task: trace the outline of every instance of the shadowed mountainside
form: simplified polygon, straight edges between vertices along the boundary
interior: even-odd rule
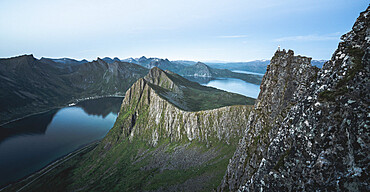
[[[0,93],[0,124],[10,120],[34,113],[65,105],[83,98],[113,95],[123,95],[126,90],[138,79],[146,74],[148,70],[138,65],[130,63],[116,62],[109,64],[100,59],[92,62],[85,62],[59,63],[52,60],[44,58],[40,60],[35,59],[31,54],[7,59],[0,59],[0,87],[2,91]]]

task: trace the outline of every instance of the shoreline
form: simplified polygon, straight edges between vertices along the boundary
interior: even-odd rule
[[[0,191],[6,190],[8,188],[13,186],[14,185],[19,184],[23,182],[27,182],[23,186],[16,190],[17,192],[22,190],[26,187],[34,182],[49,172],[53,170],[64,163],[77,155],[90,149],[91,150],[101,142],[101,140],[96,140],[94,141],[81,146],[77,149],[62,156],[46,165],[42,168],[39,170],[34,172],[29,175],[19,179],[16,181],[10,183],[1,188]]]
[[[79,103],[80,102],[84,101],[97,99],[111,97],[120,97],[124,98],[124,96],[122,95],[106,95],[104,96],[98,96],[88,97],[80,99],[77,99],[71,102],[69,102],[65,105],[51,107],[51,108],[38,112],[33,113],[8,121],[1,124],[0,125],[1,126],[3,126],[10,123],[26,118],[31,116],[40,114],[45,113],[52,110],[56,109],[60,109],[66,107],[75,106],[70,104],[75,104],[75,105]]]

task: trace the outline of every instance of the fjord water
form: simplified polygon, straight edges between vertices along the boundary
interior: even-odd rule
[[[255,75],[264,76],[264,74],[262,73],[253,72],[240,70],[234,70],[231,72],[242,73],[247,74],[251,74]]]
[[[203,85],[213,87],[230,92],[237,93],[246,96],[254,98],[257,98],[260,90],[260,86],[250,83],[248,83],[244,81],[239,79],[229,78],[220,78],[216,79],[213,79],[206,83],[201,84]]]
[[[113,125],[116,119],[123,98],[117,97],[110,97],[83,101],[74,106],[56,109],[40,114],[30,116],[20,120],[4,125],[0,129],[0,186],[16,180],[28,175],[38,170],[57,159],[81,147],[104,137]]]

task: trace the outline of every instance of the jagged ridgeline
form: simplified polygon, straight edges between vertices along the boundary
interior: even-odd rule
[[[251,113],[245,130],[245,134],[229,164],[221,186],[218,189],[222,191],[370,191],[369,180],[370,151],[369,144],[369,104],[370,83],[369,79],[370,67],[370,6],[366,11],[362,12],[353,27],[351,31],[341,37],[342,41],[333,55],[331,60],[325,63],[321,70],[311,67],[308,57],[294,56],[293,51],[277,51],[273,57],[261,84],[261,92]]]
[[[117,121],[104,139],[89,153],[75,157],[29,185],[23,190],[43,191],[57,188],[63,191],[192,191],[210,191],[218,187],[226,170],[227,165],[234,152],[248,118],[254,99],[212,88],[203,86],[185,79],[176,74],[153,67],[145,77],[140,79],[126,92]],[[18,187],[8,188],[12,190]]]

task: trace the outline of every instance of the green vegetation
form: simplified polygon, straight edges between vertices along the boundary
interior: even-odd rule
[[[142,142],[124,140],[113,147],[108,153],[97,150],[97,148],[89,153],[82,153],[43,176],[24,189],[24,191],[69,191],[77,190],[88,191],[136,191],[166,189],[172,187],[190,190],[194,187],[198,191],[210,191],[219,185],[227,166],[229,158],[232,156],[235,149],[235,145],[227,145],[220,143],[216,144],[212,147],[208,148],[201,142],[193,142],[186,145],[180,144],[176,142],[171,143],[166,140],[156,147],[150,147]],[[214,156],[204,163],[184,168],[166,169],[162,169],[154,164],[162,154],[166,154],[170,157],[158,162],[163,166],[179,166],[175,156],[176,152],[187,154],[195,151],[202,151],[203,154],[214,150]],[[10,191],[18,189],[26,183],[23,182],[6,189]],[[187,181],[192,181],[192,179],[200,179],[203,183],[195,183],[186,184]],[[197,161],[196,158],[191,161]]]
[[[254,102],[254,99],[203,86],[185,79],[175,74],[162,72],[158,74],[154,70],[152,74],[157,74],[160,78],[146,76],[146,80],[140,79],[130,89],[131,96],[125,98],[118,117],[113,127],[102,141],[94,149],[87,153],[83,153],[73,158],[39,179],[26,188],[27,191],[42,191],[57,188],[63,191],[142,191],[147,190],[210,191],[217,188],[221,181],[226,170],[228,162],[232,156],[245,127],[251,106],[240,105],[209,111],[202,111],[192,112],[179,110],[168,101],[180,102],[185,101],[186,107],[196,110],[238,104],[243,104],[247,101]],[[187,136],[189,128],[194,129],[195,136],[191,138]],[[22,185],[18,185],[11,190],[17,189]],[[162,95],[160,99],[157,95]]]
[[[180,93],[172,94],[170,93],[175,93],[171,90],[165,88],[167,87],[150,84],[150,85],[159,95],[168,101],[180,108],[184,110],[191,111],[197,111],[213,109],[218,108],[225,106],[238,105],[254,105],[255,99],[217,89],[215,88],[203,86],[197,83],[188,80],[178,75],[173,73],[169,73],[162,71],[165,75],[166,81],[170,81],[178,87],[181,91]]]

